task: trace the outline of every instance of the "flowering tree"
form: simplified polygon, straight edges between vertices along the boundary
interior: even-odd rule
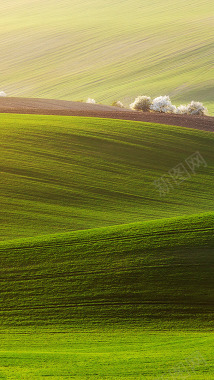
[[[188,113],[191,115],[206,115],[204,114],[208,113],[208,111],[206,107],[204,107],[202,103],[194,101],[193,101],[187,106],[188,108]]]
[[[122,102],[120,101],[114,101],[112,104],[112,106],[115,106],[120,108],[124,108],[124,106]]]
[[[169,97],[170,96],[159,96],[152,100],[150,96],[138,96],[134,101],[134,102],[129,105],[132,110],[142,111],[146,112],[147,111],[159,112],[164,113],[170,113],[184,115],[184,114],[191,115],[204,115],[208,114],[207,108],[203,104],[199,102],[193,101],[187,105],[180,105],[177,107],[173,105]],[[111,105],[121,108],[125,108],[121,101],[116,101]],[[97,104],[95,100],[89,97],[85,103]],[[0,96],[7,96],[3,91],[0,92]]]
[[[186,105],[181,105],[177,107],[177,114],[188,114],[189,113],[188,108],[188,106]]]
[[[157,112],[172,113],[176,113],[177,111],[177,110],[176,106],[172,105],[171,101],[169,97],[170,96],[160,96],[156,98],[152,101],[150,108],[150,109]]]
[[[133,103],[130,104],[130,108],[134,110],[148,111],[150,110],[150,105],[151,107],[152,102],[151,98],[147,96],[138,96]]]
[[[86,102],[86,103],[95,104],[96,104],[96,101],[94,99],[90,98],[88,98]]]

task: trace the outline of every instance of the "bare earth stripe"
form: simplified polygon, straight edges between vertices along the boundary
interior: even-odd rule
[[[78,116],[92,117],[107,118],[129,120],[165,124],[197,129],[214,132],[214,117],[208,116],[199,116],[179,115],[133,111],[128,109],[121,109],[117,107],[68,101],[61,100],[34,98],[2,98],[0,100],[0,113],[34,114],[47,115]]]

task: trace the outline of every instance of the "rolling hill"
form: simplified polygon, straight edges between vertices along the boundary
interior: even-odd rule
[[[197,380],[213,380],[213,259],[214,243],[213,182],[214,162],[213,149],[214,135],[209,131],[138,121],[101,118],[20,114],[22,107],[17,114],[0,114],[0,171],[1,175],[0,188],[0,273],[0,379],[14,380],[71,379],[81,380],[108,379],[148,380],[187,377]],[[168,182],[168,189],[161,195],[156,182],[162,178]],[[98,105],[97,112],[108,117],[114,111]],[[57,112],[68,112],[68,104],[58,102]],[[202,125],[202,119],[196,118],[195,128]],[[54,110],[54,101],[48,101],[47,106]],[[28,106],[32,107],[39,102],[29,100]],[[194,170],[189,166],[194,155]],[[38,113],[42,110],[35,107],[33,112]],[[19,104],[27,104],[21,98]]]
[[[176,104],[197,100],[204,102],[212,115],[214,111],[213,94],[213,20],[214,6],[210,0],[200,1],[168,0],[163,2],[140,0],[113,1],[95,0],[91,1],[63,0],[59,2],[55,0],[49,1],[11,0],[1,2],[0,7],[2,18],[0,27],[1,37],[1,88],[10,96],[54,98],[70,100],[78,100],[93,97],[99,102],[110,104],[114,100],[121,100],[127,105],[131,103],[134,97],[147,94],[153,97],[161,95],[169,95]]]
[[[128,323],[144,325],[156,321],[163,324],[189,321],[190,328],[199,327],[202,322],[204,328],[213,322],[213,281],[214,213],[166,219],[126,225],[101,228],[31,239],[0,243],[1,271],[1,324],[16,326],[25,324],[36,325],[88,324],[105,323],[124,324]]]
[[[214,154],[214,117],[198,117],[145,113],[111,107],[112,101],[121,100],[126,107],[139,95],[169,95],[175,105],[196,100],[207,105],[210,116],[214,115],[213,39],[213,24],[214,4],[209,0],[150,1],[142,0],[105,1],[101,0],[9,0],[0,2],[1,91],[6,92],[7,97],[0,97],[0,365],[0,379],[15,380],[71,379],[82,380],[118,379],[129,380],[158,380],[175,379],[214,380],[213,322],[214,212]],[[83,103],[88,97],[96,99],[97,105]]]
[[[130,121],[56,116],[20,115],[0,114],[0,142],[1,146],[0,169],[1,173],[0,200],[1,240],[75,230],[93,228],[189,214],[208,212],[213,210],[213,179],[214,163],[213,148],[214,134],[208,132],[171,126]],[[192,172],[186,161],[194,152],[199,152],[203,160]],[[169,191],[161,196],[158,186],[153,183],[163,177],[168,181]],[[171,172],[177,165],[184,171],[180,178]]]
[[[79,380],[108,378],[121,379],[156,379],[181,376],[188,376],[197,380],[211,380],[213,376],[213,282],[214,213],[196,215],[80,231],[37,238],[15,240],[0,243],[1,272],[0,313],[1,330],[0,355],[0,378],[14,380],[41,379],[47,376],[56,379],[74,378]]]

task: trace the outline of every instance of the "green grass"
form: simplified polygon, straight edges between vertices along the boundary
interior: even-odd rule
[[[1,311],[0,318],[3,325],[41,324],[100,323],[106,324],[111,323],[148,323],[156,319],[162,323],[182,321],[189,321],[190,326],[198,328],[202,322],[204,326],[209,326],[212,320],[213,279],[214,213],[167,219],[134,224],[94,229],[44,237],[7,242],[2,242],[0,246],[1,266]]]
[[[213,92],[213,32],[212,17],[214,6],[210,0],[200,1],[169,0],[165,1],[128,0],[121,2],[99,0],[87,1],[43,1],[20,0],[9,2],[1,1],[0,10],[2,17],[0,28],[1,36],[1,68],[4,73],[1,80],[1,88],[10,96],[41,97],[74,100],[92,98],[109,105],[114,100],[122,100],[126,105],[130,104],[135,96],[146,94],[153,96],[169,94],[176,104],[196,100],[203,101],[209,108],[210,113],[214,113]]]
[[[1,268],[1,303],[0,378],[13,380],[42,379],[47,376],[53,379],[168,379],[170,375],[177,379],[188,378],[200,380],[213,379],[213,309],[212,305],[213,291],[213,254],[214,238],[213,234],[214,214],[207,214],[161,220],[75,232],[38,238],[4,242],[0,246]]]
[[[171,126],[128,121],[70,117],[18,115],[2,115],[0,117],[0,143],[1,147],[0,168],[0,220],[1,224],[0,259],[0,379],[18,380],[57,379],[148,379],[175,379],[212,380],[214,376],[213,365],[213,252],[214,245],[213,180],[214,165],[212,133]],[[198,150],[207,164],[199,166],[189,178],[178,185],[173,185],[168,194],[161,198],[153,182],[165,174],[169,178],[168,171],[181,163],[188,169],[185,159]]]
[[[0,117],[0,142],[1,146],[0,169],[1,173],[0,192],[0,200],[1,240],[82,229],[86,229],[119,224],[212,211],[214,199],[213,184],[214,164],[213,147],[214,135],[210,133],[178,127],[126,121],[89,118],[21,115],[2,115]],[[198,150],[208,165],[202,165],[185,181],[177,186],[172,179],[173,187],[165,197],[161,197],[153,182],[165,174],[169,178],[168,171],[181,163],[188,169],[185,159]]]
[[[27,329],[10,329],[1,334],[0,349],[0,379],[17,380],[38,380],[46,378],[55,380],[64,379],[89,380],[100,379],[127,379],[132,380],[136,379],[143,380],[160,379],[158,380],[176,379],[213,380],[213,333],[183,331],[158,331],[154,324],[153,330],[144,330],[137,328],[111,328],[101,329],[96,327],[83,330],[77,328],[69,329],[53,328],[49,329],[39,328],[35,330]]]

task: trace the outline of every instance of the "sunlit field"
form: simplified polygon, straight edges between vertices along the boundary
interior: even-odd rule
[[[87,229],[126,223],[213,211],[214,194],[213,189],[214,158],[213,151],[214,137],[213,133],[179,127],[130,121],[58,116],[14,115],[2,115],[0,117],[0,136],[1,148],[0,165],[1,171],[0,198],[1,240],[3,240],[82,229]],[[203,161],[192,171],[185,160],[198,151]],[[154,181],[160,180],[163,175],[170,181],[168,192],[162,194]],[[183,179],[176,181],[176,172],[172,178],[168,172],[178,165],[184,168]]]
[[[213,333],[188,331],[184,329],[159,331],[155,323],[150,330],[137,327],[131,329],[130,326],[101,328],[95,326],[86,330],[75,327],[69,329],[64,327],[46,328],[38,328],[34,329],[28,328],[10,329],[1,334],[0,350],[0,379],[18,380],[59,379],[91,380],[98,379],[161,380],[176,379],[213,380]]]
[[[0,245],[1,274],[0,287],[0,379],[18,380],[61,379],[176,379],[213,380],[213,250],[214,246],[213,181],[214,162],[212,133],[194,129],[131,121],[75,117],[1,114],[0,118],[1,170],[0,197],[1,240]],[[176,170],[173,178],[169,175],[180,164],[189,175],[177,184]],[[161,178],[171,180],[168,190],[161,193],[155,184]],[[193,171],[187,165],[193,154],[196,164]]]
[[[149,95],[153,97],[168,94],[176,105],[193,100],[203,101],[212,115],[214,111],[213,94],[214,85],[213,58],[213,23],[214,5],[210,0],[200,1],[169,0],[165,1],[128,0],[121,2],[99,0],[87,1],[68,0],[56,1],[9,0],[0,2],[1,20],[0,28],[1,36],[1,58],[0,62],[1,78],[1,89],[11,96],[54,98],[72,100],[85,100],[89,97],[95,98],[99,103],[110,104],[115,100],[121,100],[128,106],[136,95]]]
[[[214,115],[213,25],[214,3],[210,1],[105,0],[3,0],[0,4],[0,73],[0,110],[0,118],[0,380],[67,380],[120,380],[214,380],[213,324],[214,210],[214,140],[212,117],[157,114],[144,114],[146,122],[138,121],[137,111],[124,112],[123,116],[134,120],[109,119],[121,116],[118,108],[81,103],[90,98],[97,103],[108,105],[120,100],[127,109],[137,96],[146,95],[153,98],[168,95],[175,106],[195,100],[203,103],[210,115]],[[24,98],[43,98],[47,101],[31,100]],[[4,93],[14,99],[3,99]],[[59,103],[60,99],[76,101]],[[58,116],[66,113],[79,116]]]

